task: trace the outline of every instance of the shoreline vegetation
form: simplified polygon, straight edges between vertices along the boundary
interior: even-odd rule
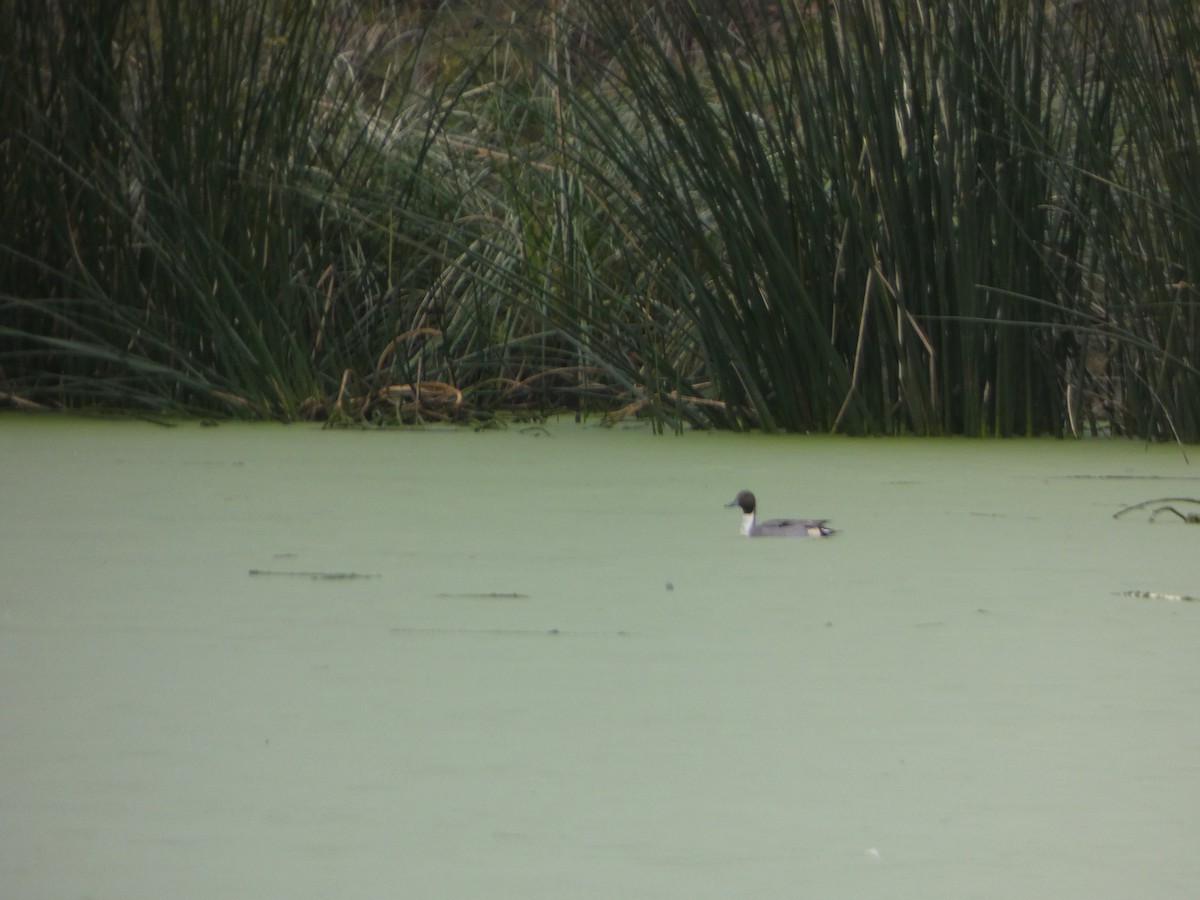
[[[49,2],[5,0],[0,111],[0,406],[326,421],[332,425],[505,421],[566,410],[615,421],[639,416],[659,430],[702,427],[799,432],[991,436],[1108,434],[1193,443],[1200,439],[1200,16],[1193,0],[963,0],[828,0],[561,0],[538,4],[327,0]]]

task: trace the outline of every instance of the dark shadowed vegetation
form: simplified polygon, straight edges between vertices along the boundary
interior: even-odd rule
[[[580,0],[528,5],[269,0],[64,2],[2,1],[0,125],[0,401],[23,408],[100,408],[357,423],[536,415],[562,408],[654,423],[798,431],[991,435],[1110,433],[1192,441],[1200,439],[1200,17],[1194,2],[835,0],[827,3]]]

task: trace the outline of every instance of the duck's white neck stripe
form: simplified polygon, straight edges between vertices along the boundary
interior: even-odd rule
[[[756,518],[754,511],[749,513],[743,513],[741,527],[741,536],[752,536]]]

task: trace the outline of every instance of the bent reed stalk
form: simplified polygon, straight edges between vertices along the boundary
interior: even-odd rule
[[[992,435],[1108,433],[1187,441],[1200,439],[1199,274],[1200,10],[1182,0],[1121,4],[836,0],[826,3],[579,0],[526,9],[507,3],[410,11],[371,2],[218,2],[205,12],[166,0],[123,0],[85,14],[71,5],[10,0],[14,25],[0,39],[7,84],[0,110],[6,203],[0,242],[0,398],[19,406],[129,408],[355,423],[536,415],[564,407],[654,423],[795,431]]]

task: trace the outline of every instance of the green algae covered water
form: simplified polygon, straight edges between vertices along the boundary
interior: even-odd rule
[[[1123,506],[1158,497],[1200,497],[1200,471],[1176,448],[1116,442],[877,440],[690,434],[677,438],[567,424],[485,433],[457,430],[334,432],[298,426],[154,426],[5,417],[0,424],[0,877],[6,896],[49,898],[880,898],[1193,898],[1200,876],[1200,601],[1200,527],[1150,511],[1112,518]],[[757,492],[761,515],[829,517],[842,532],[830,540],[741,539],[738,511],[722,508],[741,487]]]

